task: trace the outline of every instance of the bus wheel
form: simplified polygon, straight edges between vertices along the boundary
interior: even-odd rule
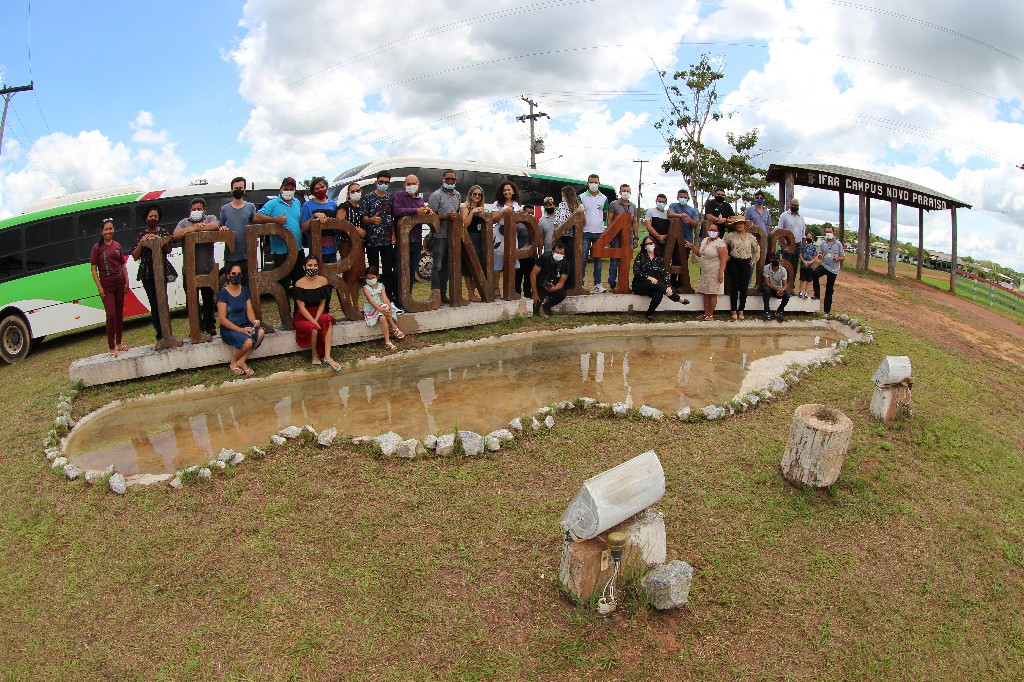
[[[6,363],[13,363],[23,360],[28,354],[31,348],[31,336],[26,322],[19,315],[9,315],[0,322],[0,356]]]

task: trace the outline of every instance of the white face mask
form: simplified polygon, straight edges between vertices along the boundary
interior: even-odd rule
[[[190,220],[193,222],[198,222],[203,219],[205,213],[201,210],[193,210],[190,214]]]
[[[552,258],[554,262],[559,262],[563,260],[564,258],[564,254],[558,253],[552,253]]]
[[[370,279],[372,278],[367,278],[366,281],[367,286],[372,287],[376,286],[377,282],[376,278]]]
[[[289,191],[281,190],[280,195],[282,200],[287,202],[292,200],[294,198],[295,192],[294,190],[287,190]]]
[[[361,192],[351,192],[349,196],[350,196],[350,200],[358,202],[361,198],[362,195]]]
[[[631,194],[630,192],[620,192],[620,197],[622,201],[629,201]]]
[[[714,239],[718,237],[718,232],[713,230],[709,230],[708,235],[709,239]]]
[[[414,184],[415,185],[408,185],[406,186],[406,190],[409,195],[414,195],[418,192],[419,186]]]
[[[684,197],[680,197],[679,199],[678,197],[678,203],[682,206],[686,206],[688,203],[689,199]]]
[[[653,253],[655,250],[655,245],[653,244],[649,244],[645,245],[645,248],[648,253]]]
[[[828,241],[832,241],[835,239],[835,235],[832,233],[826,233],[826,238]]]
[[[588,187],[589,187],[589,192],[594,193],[598,192],[599,187],[598,183],[589,183]]]

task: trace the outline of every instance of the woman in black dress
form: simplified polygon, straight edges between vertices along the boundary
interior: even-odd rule
[[[649,235],[643,239],[643,248],[634,259],[632,289],[633,293],[651,298],[646,316],[648,320],[653,320],[655,311],[665,296],[676,302],[688,303],[688,300],[681,299],[667,283],[667,274],[662,256],[656,254],[656,244],[654,239]]]

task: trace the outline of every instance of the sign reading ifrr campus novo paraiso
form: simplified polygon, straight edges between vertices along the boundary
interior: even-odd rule
[[[846,176],[841,173],[822,170],[798,170],[794,175],[794,183],[798,185],[832,190],[851,194],[862,195],[887,201],[895,200],[897,203],[927,210],[946,210],[952,207],[947,198],[927,193],[911,187],[902,187],[884,182]]]

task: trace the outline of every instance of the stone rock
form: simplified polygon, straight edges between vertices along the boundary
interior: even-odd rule
[[[316,439],[317,444],[321,447],[328,447],[332,445],[338,434],[337,427],[330,427],[320,432]]]
[[[677,412],[677,417],[681,420],[688,420],[692,411],[690,407],[685,406]]]
[[[317,432],[311,425],[307,424],[302,429],[302,435],[310,438],[313,440],[317,440],[318,436]]]
[[[492,437],[500,441],[510,441],[514,439],[512,432],[507,429],[498,429],[486,435],[490,438]]]
[[[469,431],[459,431],[458,434],[463,451],[468,456],[476,456],[480,454],[484,451],[484,438],[479,434]]]
[[[555,423],[552,414],[545,417],[543,424],[548,429],[552,429]]]
[[[639,415],[644,418],[655,420],[661,420],[664,416],[663,412],[655,408],[643,404],[639,409]]]
[[[204,467],[199,470],[198,475],[200,479],[208,480],[212,477],[212,473],[210,469],[206,467]]]
[[[497,438],[492,436],[488,436],[484,438],[486,450],[490,452],[494,452],[499,451],[501,446],[501,441]]]
[[[65,400],[62,400],[57,403],[56,408],[58,413],[70,414],[72,407],[71,403]]]
[[[257,459],[262,458],[266,456],[266,452],[261,448],[254,445],[251,449],[252,456]]]
[[[423,446],[428,450],[432,451],[436,449],[437,443],[437,438],[434,434],[430,434],[425,436],[423,440]]]
[[[221,450],[217,457],[217,461],[227,462],[231,461],[237,453],[233,450],[225,448]]]
[[[61,456],[54,459],[51,464],[51,468],[56,469],[61,468],[68,463],[67,457]]]
[[[273,445],[278,446],[282,445],[286,442],[286,438],[276,434],[270,435],[270,440]]]
[[[744,402],[748,405],[752,407],[757,405],[761,401],[758,395],[751,393],[744,397]]]
[[[552,412],[552,408],[548,406],[544,406],[539,408],[538,407],[537,414],[544,415],[548,414]]]
[[[376,437],[370,436],[361,436],[352,438],[352,443],[355,445],[362,445],[371,443],[376,441]]]
[[[726,413],[725,409],[719,406],[714,405],[710,405],[702,409],[702,411],[705,417],[709,420],[713,420],[725,417]]]
[[[522,433],[523,429],[522,419],[517,417],[509,422],[508,429],[516,431]]]
[[[56,417],[54,421],[54,431],[60,435],[65,435],[69,431],[73,424],[73,423],[69,416],[61,414]]]
[[[86,483],[90,484],[94,484],[100,480],[106,474],[101,470],[87,470],[84,474],[84,479]]]
[[[45,455],[48,460],[52,462],[54,460],[62,454],[60,448],[52,447],[44,450]]]
[[[175,476],[169,483],[170,487],[176,490],[182,489],[183,484],[179,476]]]
[[[200,468],[196,465],[192,465],[184,469],[185,474],[186,473],[197,473],[199,469]]]
[[[392,431],[378,436],[376,440],[380,448],[381,452],[384,456],[391,456],[396,454],[403,440],[400,435]]]
[[[233,457],[226,462],[231,466],[237,466],[243,462],[246,458],[244,454],[239,452],[236,452]]]
[[[596,408],[601,409],[608,409],[612,407],[613,406],[609,403],[605,402],[600,402],[595,405]]]
[[[213,465],[220,469],[226,469],[227,465],[227,462],[221,461],[216,461]]]
[[[63,468],[65,474],[69,480],[74,480],[82,475],[82,471],[79,467],[72,463],[67,463]]]
[[[535,418],[531,418],[531,423],[530,425],[532,430],[535,431],[539,430],[541,427],[541,423]]]
[[[611,405],[613,414],[618,417],[624,417],[628,415],[630,409],[627,403],[617,402]]]
[[[651,596],[652,604],[657,610],[665,610],[680,607],[686,604],[693,577],[693,569],[688,563],[678,560],[673,560],[650,571],[642,578],[641,583]]]
[[[554,407],[560,410],[570,410],[575,409],[575,404],[570,401],[563,401],[555,403]]]
[[[596,405],[598,401],[596,399],[588,397],[584,397],[579,399],[579,401],[585,409]]]
[[[422,447],[419,441],[415,439],[407,439],[402,442],[398,450],[397,455],[401,458],[410,459],[414,459],[417,455],[419,447]]]
[[[449,456],[454,452],[455,438],[455,434],[443,434],[437,438],[436,445],[436,454],[443,457]]]
[[[108,483],[110,490],[116,494],[121,495],[125,494],[127,487],[126,481],[123,475],[118,472],[110,476]]]
[[[135,474],[125,479],[126,487],[142,486],[146,486],[164,482],[172,478],[171,474]]]
[[[849,345],[848,341],[844,340],[840,340],[837,345],[839,349],[846,349]]]
[[[292,425],[285,428],[280,431],[279,435],[289,440],[298,438],[302,433],[302,429],[296,426]]]
[[[781,393],[786,391],[788,387],[788,383],[784,378],[780,377],[775,377],[770,383],[768,388],[774,393]]]

